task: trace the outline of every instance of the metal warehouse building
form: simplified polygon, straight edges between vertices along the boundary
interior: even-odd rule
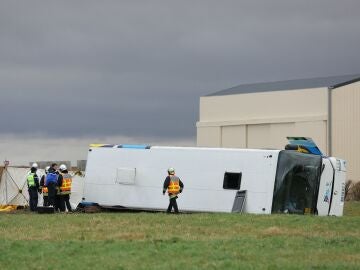
[[[274,148],[283,149],[287,143],[286,136],[296,136],[311,137],[326,154],[346,159],[348,167],[348,178],[360,182],[360,74],[352,75],[283,81],[277,82],[249,84],[241,85],[214,93],[200,98],[200,118],[197,124],[197,146],[224,147],[253,148]]]

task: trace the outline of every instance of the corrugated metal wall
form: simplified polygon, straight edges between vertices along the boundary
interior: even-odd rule
[[[306,89],[253,93],[223,96],[200,97],[200,118],[197,124],[197,146],[220,147],[257,148],[270,148],[283,149],[287,143],[286,136],[301,136],[312,137],[323,151],[327,154],[327,123],[328,103],[327,98],[328,88],[316,88],[312,89]]]
[[[343,158],[347,160],[348,168],[348,179],[356,181],[360,181],[360,81],[349,85],[334,89],[331,93],[332,119],[331,123],[332,139],[332,155],[334,156]]]

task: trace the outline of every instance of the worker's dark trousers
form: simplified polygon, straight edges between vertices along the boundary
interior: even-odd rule
[[[48,205],[51,206],[55,207],[56,205],[55,206],[56,194],[56,185],[53,181],[52,183],[48,183],[47,185],[48,189]]]
[[[60,206],[61,211],[65,211],[65,209],[66,207],[69,212],[72,212],[72,209],[70,203],[70,195],[68,194],[64,195],[62,195],[60,196],[60,200],[61,208]]]
[[[37,210],[38,198],[38,191],[36,187],[30,187],[28,190],[30,199],[29,203],[31,212],[32,211],[36,211]]]
[[[176,202],[177,197],[173,197],[175,198],[170,198],[169,207],[168,205],[167,213],[170,213],[172,209],[173,208],[174,208],[174,212],[177,213],[179,213],[178,209],[177,200]]]
[[[49,206],[49,203],[48,196],[44,196],[43,194],[43,206]]]
[[[56,211],[64,212],[65,210],[63,206],[62,208],[61,200],[61,196],[57,194],[55,198],[55,211]]]

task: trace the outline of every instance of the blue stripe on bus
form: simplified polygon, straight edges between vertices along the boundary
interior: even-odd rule
[[[126,144],[122,144],[124,145],[119,145],[118,148],[134,149],[149,149],[152,147],[149,145],[138,145]]]

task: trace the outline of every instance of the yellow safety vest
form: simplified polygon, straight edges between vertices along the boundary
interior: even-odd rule
[[[34,187],[36,186],[35,181],[35,173],[30,173],[27,177],[28,188],[29,187]]]

